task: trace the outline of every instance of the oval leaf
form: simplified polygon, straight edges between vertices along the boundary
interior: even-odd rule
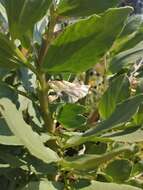
[[[39,21],[46,13],[52,0],[9,0],[5,0],[4,2],[7,13],[9,25],[10,32],[13,38],[20,37],[24,34],[27,33],[33,29],[35,23]]]
[[[89,130],[82,135],[85,136],[93,135],[99,132],[105,131],[111,129],[112,129],[116,126],[125,122],[129,121],[135,113],[136,113],[139,106],[142,102],[143,100],[143,96],[142,94],[130,98],[119,104],[117,106],[115,110],[110,117],[106,120],[100,123],[96,127]]]
[[[58,14],[65,16],[88,16],[92,14],[98,14],[105,11],[105,10],[109,8],[114,7],[119,3],[119,0],[108,0],[104,1],[98,0],[61,0],[57,10]]]
[[[60,111],[58,115],[57,120],[66,128],[75,128],[75,129],[80,127],[86,123],[86,118],[82,115],[85,111],[85,110],[84,106],[73,104],[67,104],[63,106]]]
[[[121,8],[111,9],[106,12],[101,16],[95,15],[87,19],[83,19],[76,23],[66,28],[60,36],[54,41],[49,49],[44,61],[43,66],[43,70],[46,72],[58,72],[56,73],[65,72],[71,72],[75,73],[85,71],[95,65],[105,54],[111,47],[117,36],[121,31],[123,27],[125,21],[128,15],[132,12],[132,8],[128,7]]]
[[[142,42],[140,43],[133,48],[130,49],[122,52],[113,57],[111,61],[109,66],[109,70],[113,73],[117,73],[121,71],[122,69],[127,68],[135,63],[138,59],[143,57],[143,46],[142,48],[143,42]]]
[[[99,111],[100,115],[103,119],[107,119],[113,112],[115,108],[117,103],[119,103],[130,96],[130,84],[127,76],[123,75],[122,75],[118,77],[111,82],[109,87],[102,97],[99,103]]]
[[[78,188],[75,190],[142,190],[139,188],[128,185],[125,185],[112,183],[108,183],[93,181],[91,181],[91,183],[89,185],[82,188]]]
[[[0,99],[0,111],[4,118],[8,126],[13,133],[24,145],[29,151],[31,154],[47,163],[56,162],[60,159],[59,158],[57,154],[52,150],[44,146],[41,140],[39,135],[33,131],[31,127],[27,124],[25,122],[23,119],[22,114],[18,111],[13,103],[9,100],[5,98],[1,98],[3,99]],[[17,119],[14,119],[15,118]]]
[[[130,161],[122,159],[123,160],[118,159],[116,160],[115,160],[109,163],[106,168],[105,171],[108,175],[112,177],[113,181],[118,182],[123,182],[129,179],[131,173],[132,167],[132,165]]]

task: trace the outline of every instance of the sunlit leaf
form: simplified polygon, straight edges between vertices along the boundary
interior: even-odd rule
[[[112,54],[114,55],[121,52],[132,48],[136,45],[141,41],[143,40],[142,34],[143,28],[143,22],[142,15],[138,15],[133,15],[128,18],[124,28],[123,30],[117,39],[113,46],[111,50]]]
[[[65,16],[88,16],[92,14],[98,14],[103,12],[107,9],[113,7],[115,7],[119,2],[119,0],[108,0],[104,1],[98,0],[61,0],[57,10],[58,14]]]
[[[83,19],[72,25],[66,28],[52,44],[48,51],[43,64],[43,70],[46,72],[54,72],[58,73],[65,72],[69,72],[78,73],[82,71],[85,71],[95,65],[105,54],[111,47],[116,38],[121,31],[124,25],[124,23],[128,15],[132,12],[132,8],[128,7],[121,8],[110,9],[101,16],[94,15],[86,19]]]

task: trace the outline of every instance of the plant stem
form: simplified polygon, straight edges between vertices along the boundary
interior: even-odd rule
[[[41,73],[41,69],[40,67],[36,69],[33,65],[29,64],[28,63],[27,59],[25,57],[22,53],[17,47],[15,51],[17,55],[22,61],[22,63],[34,73],[35,73],[36,76],[38,81],[39,81],[39,86],[38,91],[40,106],[44,122],[44,126],[45,130],[47,130],[52,133],[54,132],[54,127],[53,122],[49,109],[49,104],[48,100],[47,93],[48,86],[46,82],[46,78],[45,73],[44,75],[42,71]],[[45,56],[47,51],[47,47],[50,45],[48,43],[46,47],[44,50],[42,48],[39,55],[39,64],[40,66],[43,61],[44,57]],[[26,97],[30,99],[28,95],[25,93],[17,90],[17,92],[21,95]],[[48,38],[50,38],[49,36],[48,34]],[[43,56],[42,54],[43,52]],[[51,32],[51,29],[50,30]]]
[[[54,5],[52,5],[50,11],[50,18],[48,30],[46,31],[45,38],[43,41],[39,54],[37,63],[37,67],[39,79],[39,90],[38,90],[40,106],[44,122],[45,131],[46,130],[48,130],[48,132],[54,133],[55,130],[53,120],[50,111],[49,106],[49,102],[47,94],[48,92],[49,87],[47,82],[46,79],[46,75],[41,69],[41,65],[42,65],[49,48],[53,39],[53,33],[56,22],[56,18],[54,9]]]
[[[46,131],[53,133],[54,131],[54,126],[52,117],[50,111],[49,107],[49,103],[47,94],[48,92],[48,88],[45,77],[45,74],[41,73],[40,77],[41,77],[39,89],[38,94],[39,94],[39,98],[40,106],[44,122],[44,127]]]
[[[54,5],[52,5],[50,11],[50,17],[51,15],[48,28],[45,34],[44,38],[40,51],[38,58],[38,65],[40,66],[43,62],[46,55],[50,46],[54,36],[53,33],[54,29],[57,19],[57,17],[54,10]]]

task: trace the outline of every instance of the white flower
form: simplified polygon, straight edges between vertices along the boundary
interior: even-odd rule
[[[52,89],[57,93],[59,94],[57,95],[62,95],[62,91],[63,92],[69,96],[69,101],[72,103],[74,103],[78,101],[78,100],[83,98],[88,94],[89,90],[89,86],[87,85],[82,84],[82,85],[76,82],[77,83],[72,83],[62,80],[64,81],[50,81],[49,84]]]

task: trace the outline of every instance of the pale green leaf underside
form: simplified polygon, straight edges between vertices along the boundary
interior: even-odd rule
[[[14,146],[19,146],[24,145],[22,143],[17,137],[13,136],[8,136],[0,135],[0,144]]]
[[[85,137],[78,135],[72,137],[68,139],[64,147],[67,148],[75,146],[77,146],[86,142],[116,142],[133,143],[143,142],[143,130],[139,129],[133,130],[135,129],[132,129],[128,130],[119,131],[111,133],[106,133],[106,134],[99,137],[98,137],[94,135],[89,136]]]
[[[119,131],[111,133],[107,133],[102,137],[112,139],[113,141],[120,142],[130,143],[143,142],[143,130],[141,129],[136,129],[132,128],[134,129],[130,128],[132,129],[127,129],[123,131]]]
[[[27,124],[25,122],[23,119],[22,114],[17,110],[15,106],[9,99],[3,98],[1,99],[0,100],[0,111],[2,114],[8,126],[12,132],[21,142],[27,148],[31,154],[47,163],[56,162],[60,159],[59,158],[57,154],[52,150],[44,146],[38,134],[33,131],[31,127]]]
[[[53,183],[49,181],[45,180],[40,180],[42,181],[37,182],[39,181],[35,182],[37,181],[33,182],[35,181],[28,183],[30,184],[28,184],[23,188],[21,189],[24,190],[64,190],[63,185],[59,183],[53,182]]]
[[[118,184],[112,183],[106,183],[102,182],[92,181],[90,185],[86,187],[80,188],[79,189],[77,188],[76,190],[142,190],[139,188],[127,185]]]

